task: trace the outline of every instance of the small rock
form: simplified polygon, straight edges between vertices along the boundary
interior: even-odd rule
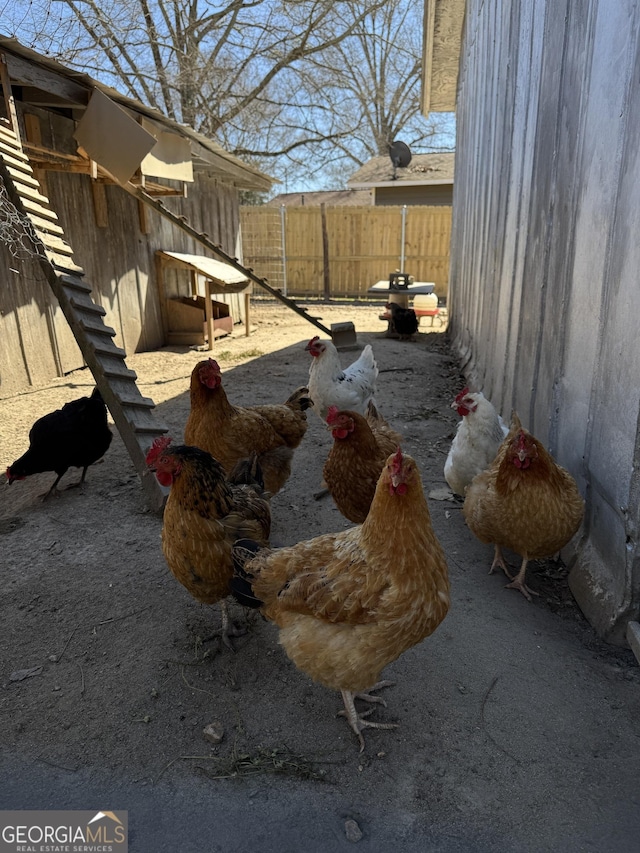
[[[207,725],[203,730],[203,735],[206,740],[212,743],[219,744],[223,740],[224,734],[224,728],[222,724],[216,721]]]
[[[353,819],[347,819],[345,822],[345,836],[348,841],[355,843],[359,842],[362,838],[363,834],[357,822]]]

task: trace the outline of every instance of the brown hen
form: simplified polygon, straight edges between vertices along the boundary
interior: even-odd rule
[[[363,727],[391,728],[395,725],[372,722],[356,712],[354,697],[372,702],[381,701],[367,692],[388,683],[377,681],[384,667],[433,632],[444,619],[449,609],[449,588],[446,558],[434,533],[416,462],[399,451],[387,459],[365,523],[336,534],[328,534],[276,551],[258,551],[254,543],[237,543],[234,549],[235,575],[232,584],[233,593],[242,604],[257,607],[280,627],[280,642],[295,665],[324,686],[341,691],[346,718],[364,749]]]
[[[254,485],[249,484],[250,464],[237,475],[243,481],[238,485],[228,482],[221,465],[208,453],[196,447],[184,446],[170,446],[171,439],[164,437],[156,439],[147,455],[147,464],[162,485],[171,487],[163,515],[162,542],[163,553],[171,572],[196,600],[206,604],[222,603],[222,640],[231,648],[229,637],[232,633],[225,598],[229,595],[232,572],[232,545],[237,540],[248,536],[266,546],[269,541],[271,518],[269,503],[261,489],[259,471]]]
[[[401,441],[401,436],[393,430],[370,401],[366,418],[353,411],[340,411],[334,406],[329,408],[326,420],[335,441],[323,468],[323,477],[338,509],[346,518],[355,523],[362,523],[366,519],[376,488],[377,483],[389,455],[396,451]]]
[[[290,475],[293,451],[300,443],[307,429],[306,411],[312,404],[306,387],[299,388],[282,404],[236,407],[230,403],[223,388],[220,367],[214,359],[209,358],[196,364],[192,372],[190,386],[191,408],[185,428],[185,443],[207,450],[229,472],[239,460],[255,451],[262,471],[266,490],[273,495],[281,489]]]
[[[506,587],[517,589],[530,601],[533,591],[524,583],[528,560],[551,556],[566,545],[579,528],[584,512],[584,503],[574,479],[567,470],[557,464],[539,440],[522,427],[518,416],[514,411],[509,432],[500,446],[496,457],[490,468],[476,476],[467,488],[463,509],[467,524],[480,541],[496,546],[490,573],[499,565],[511,581]],[[522,563],[517,576],[513,578],[507,567],[502,554],[503,546],[522,556]]]

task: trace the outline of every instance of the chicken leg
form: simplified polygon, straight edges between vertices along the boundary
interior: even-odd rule
[[[505,588],[513,588],[519,590],[525,597],[529,601],[531,601],[531,595],[540,595],[538,593],[528,587],[525,583],[525,575],[528,562],[528,557],[525,555],[519,572],[515,578],[513,578],[511,583],[507,584]]]
[[[232,651],[236,651],[231,641],[231,637],[243,636],[246,632],[246,630],[235,625],[232,621],[229,612],[228,602],[224,599],[220,601],[221,617],[221,629],[220,636],[225,646]]]
[[[489,574],[493,574],[496,568],[500,566],[509,580],[513,580],[513,575],[511,574],[503,557],[500,545],[496,544],[494,546],[494,558],[489,571]]]
[[[351,691],[343,690],[341,692],[345,708],[339,712],[339,716],[344,716],[347,720],[350,726],[358,738],[360,745],[360,752],[363,752],[365,745],[362,733],[362,729],[366,727],[384,729],[390,729],[397,728],[398,724],[388,723],[379,723],[370,721],[365,718],[374,710],[372,709],[362,714],[358,714],[354,701],[356,697],[368,702],[387,705],[381,697],[371,696],[369,691],[361,693],[355,693]],[[393,684],[393,682],[386,681],[382,681],[373,686],[370,690],[379,689]]]

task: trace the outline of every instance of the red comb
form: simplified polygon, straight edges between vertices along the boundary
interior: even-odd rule
[[[399,468],[402,466],[403,461],[403,457],[402,452],[399,446],[393,460],[393,465]]]
[[[168,448],[172,441],[172,438],[167,436],[163,436],[155,439],[151,447],[147,453],[146,459],[146,463],[148,466],[152,465],[161,453]]]
[[[464,398],[469,392],[469,388],[465,387],[455,398],[455,402],[457,403],[461,402]]]
[[[339,410],[337,406],[333,405],[328,408],[327,413],[326,420],[327,424],[331,425],[336,421]]]

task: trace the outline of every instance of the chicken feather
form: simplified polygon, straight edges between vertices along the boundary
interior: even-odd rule
[[[332,432],[334,442],[323,468],[323,477],[338,509],[346,518],[355,523],[362,523],[368,514],[379,477],[390,454],[396,451],[402,439],[399,433],[392,429],[370,401],[366,418],[353,411],[340,411],[330,406],[327,417],[327,423]]]
[[[223,641],[230,646],[227,609],[224,600],[229,594],[232,572],[232,544],[239,539],[250,537],[266,547],[269,540],[271,516],[269,503],[261,489],[259,471],[255,485],[247,483],[233,484],[226,479],[221,465],[207,452],[191,446],[170,446],[171,440],[166,437],[156,440],[147,454],[147,465],[155,472],[160,484],[171,487],[163,515],[162,542],[163,554],[172,573],[195,599],[206,604],[221,602],[223,617]]]
[[[446,559],[433,530],[416,463],[412,458],[398,451],[386,460],[367,519],[362,525],[334,534],[328,534],[276,551],[259,550],[237,542],[232,590],[241,602],[262,608],[264,615],[280,627],[280,642],[295,665],[322,685],[342,691],[346,715],[363,748],[362,727],[371,724],[353,711],[353,695],[374,687],[383,668],[434,631],[449,612],[449,588]]]
[[[499,565],[511,581],[507,586],[518,590],[529,600],[533,591],[524,583],[528,560],[551,556],[567,544],[579,528],[584,512],[584,503],[574,479],[568,471],[557,464],[539,440],[522,428],[518,415],[514,411],[510,429],[489,469],[477,475],[467,488],[463,511],[468,526],[481,542],[494,545],[495,554],[490,573]],[[522,556],[521,569],[513,579],[502,556],[503,546]]]
[[[9,485],[33,474],[54,471],[58,477],[44,497],[45,501],[51,495],[59,495],[58,484],[70,466],[83,468],[78,486],[84,482],[88,467],[100,459],[106,452],[112,442],[112,434],[107,421],[107,412],[102,396],[96,386],[90,397],[83,397],[67,403],[60,409],[47,414],[35,421],[29,433],[29,449],[7,469],[6,474]]]
[[[314,405],[314,411],[324,420],[331,405],[340,409],[355,411],[362,415],[366,413],[368,402],[374,399],[378,370],[371,345],[366,345],[358,359],[346,368],[342,368],[337,350],[332,341],[322,340],[317,336],[310,340],[305,349],[311,354],[312,358],[309,371],[309,393]]]
[[[463,418],[459,423],[444,466],[444,478],[451,489],[456,495],[464,496],[467,487],[475,476],[488,468],[494,459],[500,445],[508,432],[508,428],[490,401],[480,392],[471,392],[466,388],[459,393],[451,404]]]
[[[186,443],[206,450],[229,472],[240,459],[255,452],[263,475],[266,490],[273,495],[281,489],[290,475],[294,449],[299,445],[307,429],[306,411],[312,404],[306,387],[299,388],[282,404],[237,407],[230,403],[223,386],[220,368],[215,360],[209,359],[195,365],[191,375],[190,387],[191,407],[184,433]]]

